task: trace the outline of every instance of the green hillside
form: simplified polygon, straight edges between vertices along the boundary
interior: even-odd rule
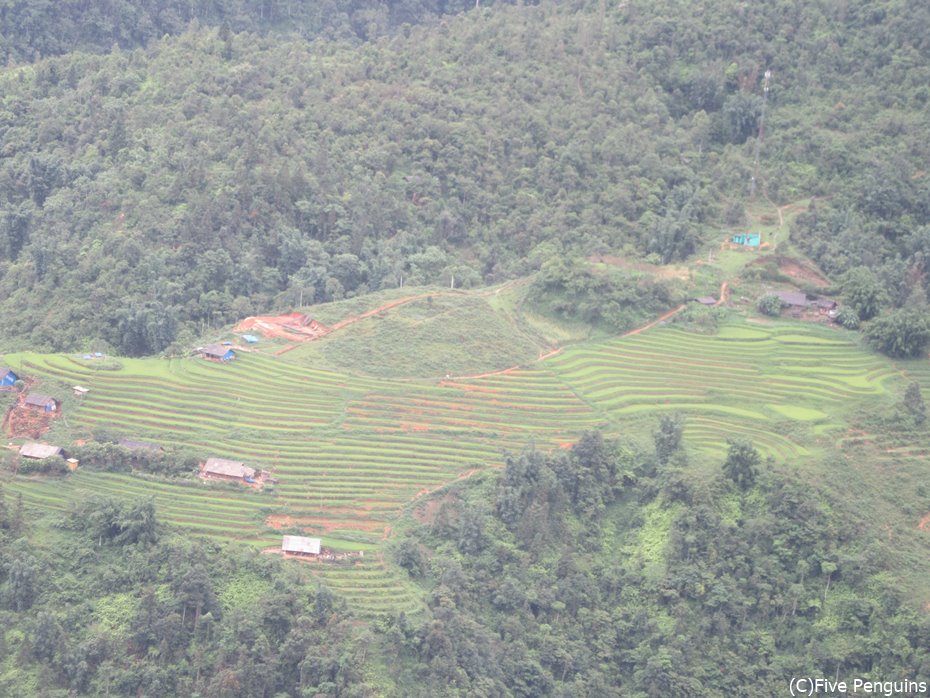
[[[930,396],[930,4],[923,0],[748,3],[731,0],[0,0],[0,403],[6,447],[0,451],[0,695],[27,698],[719,698],[804,693],[791,676],[886,682],[930,677],[930,423],[924,396]],[[232,483],[200,476],[198,465],[210,457],[236,460],[263,472]],[[292,557],[281,550],[283,534],[320,538],[324,554]],[[65,458],[36,459],[32,442],[63,447]],[[927,691],[879,683],[872,694],[916,695]]]
[[[859,265],[876,269],[890,308],[913,302],[909,268],[924,279],[927,215],[926,44],[927,8],[923,2],[878,2],[873,13],[818,3],[801,8],[764,3],[750,12],[721,3],[702,3],[701,13],[685,11],[681,2],[501,4],[392,31],[379,31],[378,11],[392,13],[386,26],[463,9],[462,3],[357,3],[336,12],[295,0],[219,7],[216,3],[120,3],[109,27],[88,19],[87,36],[127,47],[101,56],[78,52],[0,68],[0,345],[4,350],[110,350],[141,356],[188,344],[191,337],[255,313],[419,283],[474,288],[523,276],[556,258],[609,254],[664,263],[694,259],[718,248],[724,232],[754,225],[757,207],[811,201],[792,232],[800,246],[835,277]],[[373,26],[373,40],[306,39],[270,28],[321,17],[317,13],[363,32]],[[52,21],[46,4],[16,3],[0,12],[3,31],[29,8],[24,34],[39,24],[42,36],[83,27]],[[772,70],[763,141],[759,140],[764,70]],[[123,21],[150,12],[138,39]],[[748,195],[751,176],[759,180],[754,200]],[[69,18],[84,5],[65,3]],[[262,25],[269,33],[236,32]]]
[[[830,476],[817,465],[847,431],[858,410],[888,401],[903,390],[904,380],[889,362],[859,348],[854,335],[788,322],[757,324],[733,317],[711,336],[676,326],[658,327],[630,337],[576,344],[548,358],[470,378],[436,376],[431,350],[437,336],[408,334],[408,361],[424,369],[413,373],[434,378],[413,383],[361,375],[374,372],[367,362],[355,373],[310,368],[296,350],[279,357],[245,352],[227,366],[198,359],[121,359],[119,370],[96,370],[67,355],[9,354],[4,360],[44,386],[85,385],[91,392],[79,402],[71,401],[47,438],[67,443],[105,428],[126,436],[182,446],[204,456],[230,457],[272,471],[281,483],[260,494],[172,481],[151,482],[129,475],[81,471],[60,483],[19,477],[8,485],[34,507],[66,510],[68,502],[88,493],[115,495],[153,494],[164,521],[222,540],[239,540],[252,545],[274,545],[278,535],[265,522],[293,527],[322,536],[325,544],[340,550],[380,550],[401,510],[416,497],[476,471],[503,463],[503,451],[517,451],[531,438],[540,450],[557,450],[574,442],[585,429],[603,426],[609,434],[648,434],[658,415],[679,412],[686,416],[685,438],[698,463],[712,464],[725,456],[728,436],[750,438],[762,455],[815,476]],[[416,609],[418,602],[390,566],[376,556],[362,568],[382,579],[377,591],[359,587],[353,570],[321,571],[322,575],[360,610]],[[341,340],[337,333],[309,345],[326,358],[329,344],[342,353],[352,342],[376,352],[383,338],[362,325]],[[458,312],[471,322],[471,305],[439,311],[453,339],[459,325],[446,316]],[[473,348],[467,343],[458,348],[467,356]]]

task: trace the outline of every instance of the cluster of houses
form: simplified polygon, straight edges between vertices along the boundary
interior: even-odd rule
[[[835,317],[838,310],[838,305],[835,300],[821,296],[811,296],[803,292],[793,291],[776,291],[771,294],[775,296],[781,301],[782,305],[795,315],[799,315],[806,310],[814,310],[823,315],[827,315],[832,318]]]

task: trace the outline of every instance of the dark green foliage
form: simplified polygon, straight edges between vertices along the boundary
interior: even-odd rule
[[[859,320],[866,321],[876,316],[888,301],[887,293],[877,276],[869,269],[862,267],[856,267],[845,273],[841,282],[841,286],[846,303],[857,313]]]
[[[859,328],[860,324],[860,319],[858,313],[853,308],[847,307],[843,307],[838,312],[836,316],[836,322],[846,329],[855,330]]]
[[[50,457],[41,459],[25,458],[18,458],[18,464],[15,469],[18,473],[26,475],[31,474],[56,475],[64,475],[69,471],[65,460],[60,457]]]
[[[738,438],[728,438],[728,454],[723,466],[724,475],[734,483],[739,489],[744,491],[752,488],[759,474],[759,465],[761,461],[761,456],[749,440]]]
[[[718,135],[721,141],[740,144],[756,133],[762,108],[762,99],[757,95],[738,92],[727,98],[723,105],[719,124]]]
[[[428,689],[408,691],[408,695],[447,697],[472,694],[542,696],[738,695],[748,680],[754,696],[784,695],[784,673],[837,671],[913,672],[927,657],[919,611],[908,608],[897,586],[886,578],[889,569],[881,531],[866,533],[856,522],[862,517],[790,473],[769,470],[758,475],[752,497],[740,497],[737,509],[723,478],[680,477],[681,505],[664,500],[646,475],[625,490],[621,499],[583,523],[567,507],[552,512],[549,522],[562,532],[539,549],[537,539],[524,539],[518,530],[488,522],[484,552],[462,553],[457,532],[418,529],[416,536],[432,555],[430,611],[419,627],[394,622],[391,629],[399,636],[400,676]],[[473,480],[455,491],[464,506],[481,506],[494,484]],[[537,461],[533,470],[557,469],[558,455]],[[641,551],[646,541],[660,550],[645,561]],[[882,639],[890,636],[906,639],[893,650]],[[669,522],[655,530],[656,519]]]
[[[926,422],[926,409],[921,390],[920,385],[917,381],[912,381],[907,387],[903,399],[903,405],[907,412],[911,417],[916,425],[921,426]]]
[[[320,35],[358,40],[373,39],[401,25],[433,20],[439,16],[476,8],[476,3],[469,0],[392,0],[388,2],[369,0],[305,0],[251,2],[247,0],[191,0],[181,3],[164,0],[100,0],[90,3],[73,0],[31,1],[0,4],[0,62],[33,60],[38,57],[74,51],[106,52],[115,46],[130,48],[183,32],[193,23],[220,27],[220,38],[223,43],[222,55],[227,61],[233,57],[235,43],[233,32],[276,30],[309,38]],[[47,75],[53,84],[74,78],[52,68]]]
[[[568,453],[550,459],[530,446],[515,457],[509,454],[496,493],[496,514],[525,540],[533,540],[535,545],[541,545],[552,536],[557,534],[556,514],[566,507],[584,519],[593,518],[613,501],[621,484],[618,477],[618,464],[620,456],[616,442],[605,441],[599,432],[585,432]]]
[[[118,444],[119,435],[104,429],[95,431],[95,441],[72,449],[73,456],[79,460],[84,468],[115,472],[125,472],[138,471],[167,476],[181,476],[195,473],[200,459],[197,455],[174,448],[159,450],[144,448],[129,449]]]
[[[587,322],[606,325],[615,331],[628,330],[644,320],[668,309],[679,299],[673,289],[663,281],[657,281],[645,274],[611,273],[597,273],[581,262],[568,262],[560,257],[545,264],[534,282],[534,294],[538,296],[538,302],[545,303],[551,311],[570,319],[581,319]]]
[[[409,538],[405,538],[398,544],[395,556],[397,564],[408,571],[411,576],[418,577],[422,576],[426,569],[426,563],[421,552],[419,545],[415,539]]]
[[[0,643],[7,639],[3,650],[17,653],[17,667],[0,680],[3,695],[162,696],[220,695],[235,698],[259,696],[364,695],[370,691],[360,671],[372,638],[358,631],[342,603],[318,583],[308,583],[300,569],[234,546],[221,549],[213,544],[168,537],[153,539],[148,535],[156,526],[151,502],[122,503],[95,498],[66,518],[67,540],[58,539],[59,531],[45,529],[35,541],[10,539],[7,528],[0,526],[0,604],[6,609]],[[35,689],[37,676],[44,689]],[[111,545],[97,546],[101,538]]]
[[[329,300],[401,284],[491,283],[532,271],[550,259],[612,252],[670,262],[693,255],[726,213],[715,201],[734,211],[748,183],[760,109],[760,75],[773,68],[761,178],[774,202],[830,196],[799,219],[793,237],[831,275],[864,265],[874,270],[894,306],[905,302],[916,279],[927,285],[927,152],[924,63],[919,59],[928,8],[879,0],[881,22],[822,6],[763,5],[748,13],[724,1],[694,17],[672,1],[616,6],[500,3],[435,23],[434,18],[474,7],[469,2],[264,2],[66,2],[7,3],[0,11],[1,45],[14,62],[78,47],[114,51],[105,56],[75,53],[0,72],[0,138],[0,336],[10,346],[70,350],[103,340],[125,354],[188,349],[194,335],[262,309]],[[564,309],[620,329],[661,304],[663,292],[635,279],[594,283]]]
[[[773,294],[768,294],[759,299],[757,303],[757,309],[762,313],[769,316],[779,316],[783,307],[781,299],[777,296]]]
[[[930,319],[924,311],[917,309],[900,309],[872,321],[866,330],[867,339],[880,351],[892,357],[908,358],[918,356],[925,353],[930,342]]]
[[[100,545],[106,543],[117,545],[154,544],[158,539],[153,498],[141,499],[134,502],[123,502],[113,499],[96,496],[86,501],[75,511],[71,513],[70,518],[64,525],[70,529],[84,531]]]
[[[656,457],[660,465],[665,465],[673,454],[681,447],[684,425],[684,416],[677,412],[670,414],[664,414],[660,416],[659,427],[654,436]]]

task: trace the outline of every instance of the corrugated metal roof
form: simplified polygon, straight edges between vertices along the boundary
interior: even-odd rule
[[[789,306],[806,307],[811,304],[805,293],[792,291],[777,291],[773,294]]]
[[[218,344],[212,344],[200,348],[200,352],[208,356],[221,357],[231,350],[229,347]]]
[[[204,473],[218,475],[240,478],[250,477],[254,479],[255,471],[253,468],[247,466],[242,463],[226,459],[211,457],[206,462],[204,466]]]
[[[287,552],[319,555],[321,548],[321,539],[298,536],[284,535],[282,543],[282,551]]]
[[[25,398],[25,404],[33,406],[38,406],[43,407],[50,402],[58,402],[50,396],[42,394],[32,393]]]
[[[55,446],[36,443],[27,443],[22,446],[19,452],[21,456],[37,459],[42,459],[52,457],[62,457],[63,453],[62,448]]]
[[[5,376],[12,371],[11,370],[11,369],[7,367],[1,366],[0,367],[0,378],[4,377]]]

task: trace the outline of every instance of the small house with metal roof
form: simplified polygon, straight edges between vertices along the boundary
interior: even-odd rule
[[[0,387],[13,386],[18,379],[18,377],[9,367],[0,367]]]
[[[46,412],[53,412],[57,411],[59,405],[59,401],[52,397],[47,395],[36,393],[31,393],[25,397],[24,404],[29,408],[37,410],[42,410]]]
[[[201,471],[202,477],[210,479],[219,479],[232,481],[249,482],[254,481],[256,470],[240,462],[221,458],[211,457],[204,464]]]
[[[31,459],[64,458],[64,453],[61,447],[51,445],[35,443],[27,443],[22,446],[19,451],[20,456]]]
[[[284,535],[282,543],[282,551],[286,554],[293,554],[318,556],[321,552],[321,540],[317,538],[313,538],[289,535]]]
[[[236,358],[234,350],[230,347],[219,344],[211,344],[197,349],[197,353],[202,357],[214,361],[227,362]]]

